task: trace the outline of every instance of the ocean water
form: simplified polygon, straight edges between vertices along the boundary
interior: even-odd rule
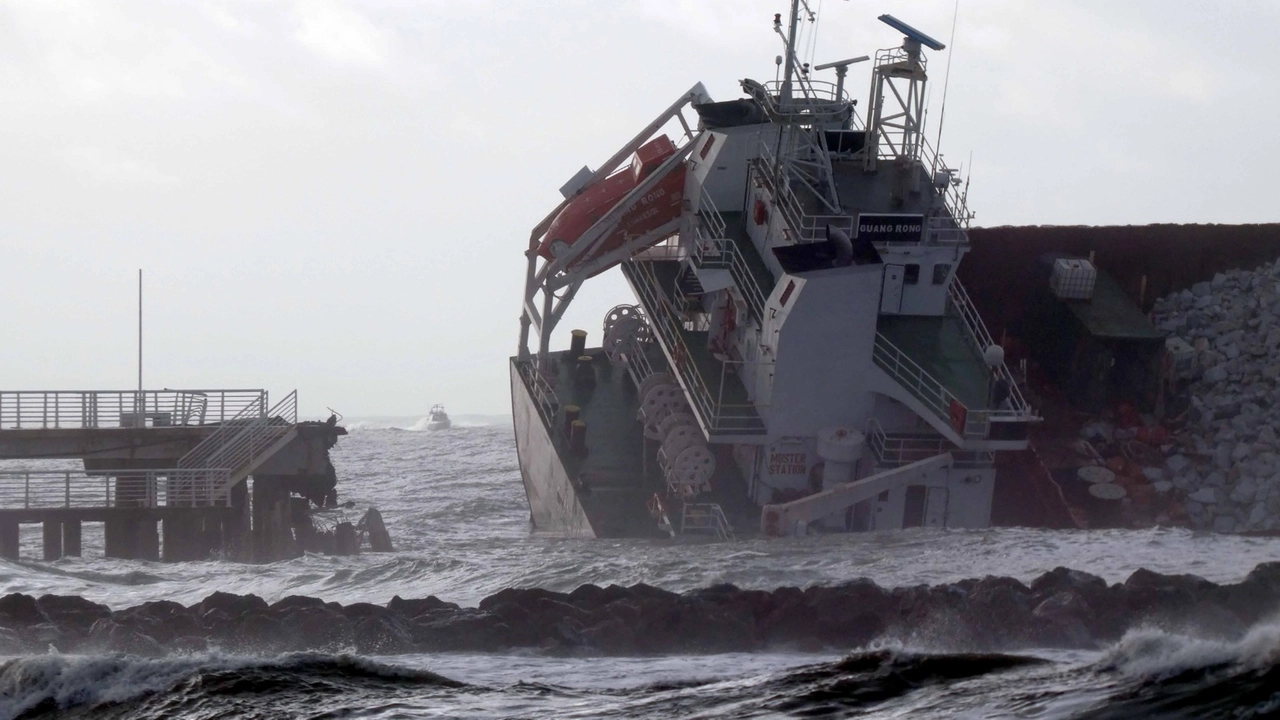
[[[1257,717],[1280,716],[1280,626],[1264,622],[1240,642],[1224,643],[1148,630],[1132,633],[1114,647],[1098,652],[1020,651],[1019,656],[973,655],[944,636],[917,638],[918,646],[850,648],[846,654],[770,653],[622,658],[545,657],[535,653],[495,654],[454,653],[384,657],[309,654],[237,656],[212,653],[154,658],[46,655],[0,659],[0,720],[19,717],[153,718],[670,717]],[[39,563],[38,527],[25,529],[23,561],[0,563],[0,592],[76,594],[119,608],[161,598],[191,604],[214,590],[257,594],[270,602],[296,593],[347,603],[433,595],[467,606],[509,585],[568,591],[584,583],[647,583],[678,591],[724,582],[754,588],[833,583],[866,576],[885,586],[941,583],[992,574],[1028,580],[1061,564],[1120,582],[1139,566],[1162,572],[1193,573],[1218,582],[1236,582],[1258,563],[1280,558],[1280,539],[1196,534],[1182,530],[1066,532],[1023,529],[907,532],[722,543],[660,540],[582,541],[530,536],[510,425],[498,420],[460,418],[450,430],[430,432],[414,418],[353,420],[334,453],[341,499],[354,501],[353,520],[368,506],[380,508],[397,551],[346,558],[315,555],[262,566],[220,562],[169,564],[102,559],[99,535],[86,525],[84,557]]]

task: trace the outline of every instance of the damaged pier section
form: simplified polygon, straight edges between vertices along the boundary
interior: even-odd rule
[[[265,563],[294,556],[306,550],[354,553],[360,545],[354,524],[342,522],[329,534],[315,529],[311,508],[337,508],[336,474],[328,453],[345,431],[332,416],[327,422],[298,421],[296,390],[271,405],[266,390],[165,390],[155,391],[0,391],[0,460],[7,460],[0,470],[0,558],[18,559],[22,524],[41,524],[44,560],[81,555],[84,523],[102,523],[104,555],[124,559],[183,561],[217,558]],[[36,462],[40,469],[16,466]]]

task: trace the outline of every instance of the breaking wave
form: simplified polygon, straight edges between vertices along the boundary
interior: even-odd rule
[[[199,717],[207,712],[233,716],[235,706],[262,708],[263,704],[287,715],[290,704],[302,708],[318,696],[376,692],[384,694],[409,693],[460,688],[465,685],[428,671],[385,664],[354,656],[303,653],[267,658],[208,655],[178,655],[155,659],[121,655],[65,656],[53,654],[15,659],[0,666],[0,720],[23,718],[108,717]]]
[[[733,718],[777,717],[1036,717],[1069,720],[1088,718],[1259,718],[1280,716],[1280,624],[1259,625],[1238,642],[1217,642],[1152,630],[1133,632],[1107,651],[1072,658],[990,653],[935,653],[898,649],[871,649],[834,660],[760,674],[724,673],[730,663],[720,659],[718,676],[660,677],[647,682],[573,688],[574,673],[492,685],[461,682],[421,668],[346,655],[293,654],[267,658],[200,654],[151,659],[122,656],[38,656],[12,660],[0,667],[0,720],[24,718],[301,717],[406,717],[411,716],[664,718],[678,716]],[[505,661],[501,655],[472,660],[472,668]]]
[[[1224,642],[1148,630],[1131,632],[1096,665],[1100,675],[1110,679],[1113,685],[1108,703],[1092,716],[1101,718],[1157,717],[1180,718],[1256,718],[1280,716],[1280,624],[1273,622],[1255,626],[1238,642]]]

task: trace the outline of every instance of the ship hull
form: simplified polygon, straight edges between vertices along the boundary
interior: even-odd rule
[[[531,529],[536,533],[556,536],[590,538],[596,537],[583,506],[554,445],[551,435],[539,412],[537,403],[520,374],[515,362],[509,363],[513,418],[519,467],[530,510]]]

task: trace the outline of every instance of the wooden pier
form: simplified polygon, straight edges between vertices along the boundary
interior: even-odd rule
[[[84,523],[102,523],[106,557],[172,561],[199,560],[215,557],[265,563],[299,554],[294,527],[311,521],[294,508],[335,503],[336,476],[327,452],[345,432],[335,422],[298,422],[295,391],[271,406],[265,390],[166,390],[140,391],[0,392],[0,461],[68,461],[61,469],[0,468],[0,558],[19,559],[21,524],[41,524],[44,560],[81,555]]]

